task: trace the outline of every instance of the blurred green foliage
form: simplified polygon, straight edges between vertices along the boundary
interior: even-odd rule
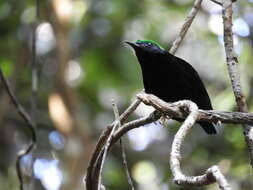
[[[131,102],[137,93],[143,89],[140,68],[132,51],[124,44],[124,40],[134,41],[138,39],[151,39],[157,41],[168,50],[177,36],[188,12],[193,5],[193,0],[138,0],[72,0],[54,0],[40,2],[40,17],[38,23],[37,36],[37,65],[39,73],[37,132],[39,140],[37,149],[33,152],[33,159],[44,158],[50,160],[58,160],[63,177],[60,182],[65,185],[71,182],[71,171],[67,169],[66,165],[74,165],[68,156],[79,151],[85,155],[87,146],[77,148],[79,141],[68,138],[66,134],[60,134],[65,141],[64,148],[58,150],[54,144],[61,141],[52,141],[49,137],[52,131],[59,130],[55,125],[49,112],[49,98],[56,90],[55,77],[58,71],[59,63],[57,56],[62,56],[57,49],[57,35],[63,34],[66,39],[66,50],[69,54],[68,59],[77,62],[77,66],[70,69],[71,76],[75,79],[66,80],[69,87],[75,94],[72,99],[77,101],[76,119],[81,122],[79,129],[81,134],[90,134],[92,143],[95,143],[103,128],[114,119],[110,99],[115,99],[121,113]],[[220,25],[218,21],[215,29],[209,24],[216,14],[220,17],[220,7],[207,0],[203,0],[203,7],[197,16],[176,55],[185,59],[193,65],[202,77],[211,97],[214,108],[218,110],[236,111],[236,106],[229,79],[221,36],[214,32]],[[247,190],[253,188],[252,171],[249,164],[248,154],[241,127],[237,125],[224,125],[218,129],[218,136],[207,136],[199,127],[195,127],[189,136],[183,148],[183,168],[188,175],[202,174],[210,165],[219,164],[234,189]],[[0,66],[22,104],[30,114],[31,102],[31,81],[32,29],[35,19],[35,1],[15,1],[0,1]],[[160,189],[182,190],[193,189],[174,185],[169,167],[169,152],[172,139],[179,127],[179,123],[168,121],[165,127],[152,127],[146,126],[131,135],[127,135],[124,141],[127,148],[127,157],[137,190]],[[0,154],[4,155],[0,161],[0,186],[5,189],[12,190],[18,189],[18,183],[15,171],[15,159],[17,153],[29,139],[29,132],[15,110],[11,105],[0,83],[0,135]],[[253,15],[252,0],[237,1],[234,6],[234,20],[241,19],[247,27],[242,24],[235,25],[235,49],[239,57],[241,80],[250,111],[253,109],[252,69]],[[117,146],[112,151],[105,165],[105,170],[103,176],[104,184],[110,189],[129,189],[121,161],[120,151]],[[34,165],[24,161],[24,175],[26,179],[26,189],[50,189],[41,178],[37,177],[31,181],[31,173],[35,173]],[[68,21],[64,21],[61,28],[57,17],[57,13],[53,7],[53,3],[57,3],[59,7],[61,3],[68,2],[67,6],[60,10],[67,15]],[[83,189],[81,178],[86,172],[82,169],[75,179],[80,183],[72,189]],[[197,188],[208,190],[218,189],[217,185]],[[141,111],[136,111],[133,118],[141,116]],[[82,136],[80,142],[86,142]],[[53,33],[49,33],[51,26]],[[141,107],[144,111],[148,108]]]

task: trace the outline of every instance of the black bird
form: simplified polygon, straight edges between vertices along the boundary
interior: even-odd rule
[[[146,93],[150,93],[155,95],[163,100],[167,102],[173,102],[186,99],[190,100],[196,103],[200,109],[209,110],[213,110],[209,96],[205,87],[196,70],[188,63],[182,59],[175,56],[171,54],[155,42],[150,40],[138,40],[135,42],[125,42],[133,48],[140,64],[142,72],[144,87]],[[199,122],[199,123],[207,134],[216,134],[215,128],[212,123],[204,122]]]

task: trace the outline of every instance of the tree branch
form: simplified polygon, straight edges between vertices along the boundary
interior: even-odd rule
[[[96,168],[99,162],[99,159],[101,159],[101,155],[103,151],[102,149],[104,148],[105,144],[109,134],[110,134],[115,122],[114,122],[108,126],[103,132],[98,140],[94,151],[89,162],[87,170],[87,174],[85,178],[86,188],[88,190],[94,190],[96,185],[94,185],[94,174],[97,169],[98,168]],[[138,98],[120,115],[119,119],[121,124],[123,124],[127,119],[134,111],[138,106],[141,102]]]
[[[218,111],[214,110],[203,110],[199,109],[197,121],[204,121],[212,123],[222,122],[223,123],[244,124],[249,124],[253,125],[253,113],[235,112]],[[189,112],[188,110],[181,110],[178,106],[178,102],[172,103],[168,103],[151,94],[147,94],[143,92],[137,95],[137,97],[144,103],[153,107],[157,110],[170,117],[175,118],[181,119],[185,119]]]
[[[173,141],[170,156],[170,165],[172,173],[174,177],[174,182],[179,185],[183,185],[200,186],[207,185],[216,182],[218,183],[221,189],[226,190],[231,190],[231,189],[225,178],[217,166],[214,166],[208,169],[204,175],[198,176],[188,176],[184,175],[181,169],[180,164],[181,154],[180,150],[186,136],[190,131],[195,122],[197,121],[198,117],[198,108],[196,104],[188,100],[178,101],[177,104],[179,109],[188,110],[189,114],[184,122],[176,134]]]
[[[128,184],[130,185],[131,189],[131,190],[135,190],[131,176],[129,171],[126,155],[125,151],[125,147],[121,138],[120,139],[120,145],[122,156],[123,165],[124,167],[127,178]],[[117,107],[115,103],[113,101],[113,108],[116,121],[118,121],[119,125],[119,128],[123,127],[121,125],[121,123],[119,117],[119,112]]]
[[[5,89],[12,103],[16,109],[17,109],[18,113],[21,117],[27,124],[29,129],[31,129],[33,135],[32,136],[32,140],[36,141],[35,140],[36,138],[34,128],[35,130],[35,127],[29,115],[25,110],[23,107],[19,102],[11,89],[9,83],[6,78],[5,78],[3,73],[0,67],[0,78]]]
[[[224,40],[226,56],[227,65],[232,87],[237,105],[239,109],[239,111],[243,112],[247,112],[247,107],[244,95],[243,96],[240,80],[240,75],[238,71],[238,61],[237,56],[234,51],[233,35],[232,28],[233,23],[232,22],[233,11],[232,7],[233,1],[231,0],[222,0],[222,15],[223,19],[224,35]],[[251,126],[247,125],[243,125],[243,131],[246,143],[248,147],[250,155],[251,165],[253,167],[253,138],[250,134],[253,129]],[[248,123],[243,123],[246,124],[250,124]]]
[[[182,27],[180,31],[179,35],[175,41],[174,41],[172,46],[169,52],[174,55],[175,54],[177,50],[184,38],[193,21],[201,6],[202,0],[195,0],[194,4],[192,8],[188,14]]]
[[[116,119],[114,123],[113,127],[108,136],[101,155],[101,162],[99,161],[100,164],[97,166],[98,170],[95,176],[93,177],[98,180],[97,181],[97,182],[95,181],[94,185],[95,189],[100,190],[101,186],[101,180],[102,170],[107,154],[109,150],[111,140],[113,136],[114,132],[119,124],[120,122],[121,121],[116,118],[114,119]],[[116,106],[114,102],[112,102],[112,104],[115,116],[117,117],[116,114],[118,113],[117,110]]]
[[[12,103],[18,112],[18,113],[25,122],[27,125],[27,126],[31,133],[31,141],[29,145],[25,148],[20,151],[19,151],[16,162],[16,168],[19,181],[20,185],[20,190],[23,190],[23,180],[21,168],[20,163],[20,159],[21,161],[22,157],[30,153],[33,148],[35,147],[36,141],[35,125],[33,123],[29,115],[28,114],[19,102],[11,89],[9,84],[2,71],[0,67],[0,78],[7,93]]]

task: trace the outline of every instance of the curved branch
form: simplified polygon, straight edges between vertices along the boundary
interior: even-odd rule
[[[16,162],[16,168],[18,177],[20,184],[20,189],[23,190],[23,179],[21,170],[20,161],[24,155],[26,155],[34,148],[36,143],[36,139],[35,126],[30,117],[23,107],[19,102],[11,89],[9,84],[2,71],[0,67],[0,78],[7,93],[12,103],[18,112],[18,113],[25,122],[26,123],[28,128],[31,132],[31,141],[29,145],[26,148],[19,151]]]
[[[185,100],[177,102],[178,106],[178,108],[187,109],[190,113],[176,134],[173,141],[170,156],[170,165],[172,173],[174,177],[174,182],[179,185],[183,185],[200,186],[211,184],[215,182],[219,184],[220,188],[224,190],[231,190],[231,189],[225,178],[217,166],[214,166],[208,169],[204,175],[198,176],[188,176],[184,175],[181,169],[180,164],[181,153],[180,151],[182,143],[183,143],[186,136],[190,131],[193,125],[194,125],[198,118],[198,108],[196,104],[192,102],[187,100]]]

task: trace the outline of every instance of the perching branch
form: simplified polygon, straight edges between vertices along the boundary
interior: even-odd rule
[[[223,123],[244,124],[248,124],[253,125],[253,113],[235,112],[218,111],[214,110],[204,110],[198,109],[198,114],[197,121],[204,121],[212,123],[222,122]],[[144,103],[153,107],[157,110],[171,118],[185,119],[189,112],[188,110],[181,110],[177,102],[173,103],[168,103],[151,94],[147,94],[143,92],[137,95],[137,97]]]
[[[5,89],[12,103],[18,112],[18,113],[25,122],[27,125],[27,126],[31,133],[31,141],[29,145],[25,148],[20,151],[19,152],[17,157],[16,166],[17,173],[20,185],[20,190],[23,190],[23,180],[21,168],[20,164],[20,160],[21,160],[23,156],[29,154],[34,147],[35,147],[36,141],[35,125],[33,123],[29,115],[28,114],[19,102],[11,89],[9,84],[2,71],[0,67],[0,78]]]
[[[222,15],[223,19],[224,35],[224,40],[226,56],[227,65],[232,87],[237,105],[239,109],[239,111],[243,112],[247,112],[247,107],[244,95],[243,96],[240,80],[240,75],[238,71],[238,60],[234,50],[233,35],[232,27],[233,23],[232,21],[233,11],[232,7],[233,1],[231,0],[222,0]],[[248,125],[243,125],[243,131],[245,139],[246,142],[249,150],[250,155],[251,165],[253,168],[253,139],[252,134],[250,137],[250,134],[253,129],[250,125],[253,125],[248,123],[243,123],[246,124],[250,124]]]
[[[169,52],[174,55],[175,54],[177,50],[184,38],[193,21],[201,6],[202,0],[195,0],[194,4],[192,8],[188,14],[182,27],[180,31],[179,35],[175,41],[174,41],[172,46]]]

